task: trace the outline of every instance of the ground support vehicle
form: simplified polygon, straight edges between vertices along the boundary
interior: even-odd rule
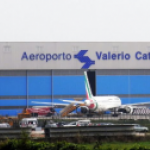
[[[29,115],[30,113],[32,117],[44,116],[48,116],[49,117],[55,114],[55,111],[53,107],[42,107],[36,106],[38,107],[27,108],[26,111]]]
[[[23,118],[19,123],[20,128],[22,128],[31,127],[34,131],[38,126],[38,122],[37,118]]]

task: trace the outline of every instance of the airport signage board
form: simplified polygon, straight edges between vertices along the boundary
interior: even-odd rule
[[[21,43],[13,42],[11,43],[0,43],[0,69],[150,69],[150,42],[114,42],[116,43],[110,42],[42,42],[27,42]]]

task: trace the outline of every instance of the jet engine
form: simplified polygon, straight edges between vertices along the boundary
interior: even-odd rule
[[[86,106],[82,106],[77,108],[77,112],[81,113],[86,114],[89,112],[89,108]]]
[[[126,107],[122,107],[118,109],[118,112],[128,113],[132,114],[133,110],[134,107],[130,106],[124,106]]]

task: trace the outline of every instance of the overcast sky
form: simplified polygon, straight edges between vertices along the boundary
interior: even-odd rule
[[[66,41],[86,41],[84,42],[93,41],[97,41],[101,42],[106,41],[146,41],[150,42],[150,0],[0,0],[0,42],[17,41],[45,41],[49,42]]]

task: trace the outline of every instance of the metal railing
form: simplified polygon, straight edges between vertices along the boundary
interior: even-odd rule
[[[23,136],[25,135],[23,134],[27,134],[25,136],[26,136],[30,137],[31,135],[31,128],[21,128],[23,129],[19,128],[0,128],[0,139],[4,139],[9,138],[7,139],[14,138],[25,138]]]
[[[102,126],[84,126],[66,127],[45,127],[44,132],[45,132],[45,136],[46,138],[61,137],[69,137],[86,136],[136,136],[136,133],[134,129],[134,125],[104,125]]]

